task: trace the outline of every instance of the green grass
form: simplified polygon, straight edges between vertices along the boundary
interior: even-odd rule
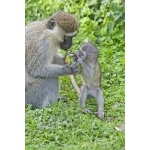
[[[87,102],[87,107],[92,107],[92,112],[89,114],[83,114],[81,109],[79,106],[78,96],[73,87],[70,80],[69,76],[65,76],[60,78],[60,96],[66,97],[66,102],[60,101],[44,109],[40,109],[32,110],[28,106],[26,109],[26,130],[25,134],[26,142],[26,150],[90,150],[125,150],[125,134],[122,132],[116,130],[115,127],[120,124],[125,123],[125,93],[124,84],[125,76],[124,72],[125,72],[124,66],[125,62],[124,53],[124,49],[113,48],[113,46],[109,46],[105,47],[97,46],[100,51],[99,61],[101,65],[102,75],[102,87],[104,95],[105,103],[105,119],[98,119],[94,114],[97,110],[97,105],[95,99],[89,99]],[[81,85],[81,80],[79,74],[75,77],[78,85]]]
[[[97,110],[97,105],[95,99],[89,99],[87,102],[87,107],[92,107],[92,112],[89,114],[83,114],[81,109],[79,106],[78,96],[73,87],[70,80],[69,76],[65,76],[60,78],[60,96],[66,97],[66,102],[60,101],[44,109],[40,109],[32,110],[28,106],[26,109],[26,130],[25,134],[26,142],[26,150],[90,150],[125,150],[125,134],[122,132],[116,130],[115,127],[120,124],[125,123],[125,93],[124,84],[125,76],[124,72],[125,72],[124,66],[125,62],[124,53],[124,49],[114,48],[113,49],[113,45],[105,45],[108,47],[97,46],[100,51],[99,61],[101,65],[102,73],[102,87],[104,95],[105,103],[105,119],[98,119],[94,114]],[[81,80],[79,74],[75,77],[78,85],[81,85]]]
[[[92,114],[85,115],[81,113],[80,109],[78,108],[76,103],[71,102],[67,103],[60,102],[55,104],[51,107],[46,109],[31,111],[30,109],[26,114],[26,150],[35,150],[39,148],[42,150],[58,149],[59,150],[63,149],[67,150],[71,150],[75,149],[76,150],[80,149],[83,150],[85,149],[92,150],[90,149],[99,150],[99,149],[104,150],[110,149],[119,150],[124,149],[124,133],[121,133],[115,130],[115,126],[124,119],[122,118],[120,113],[113,112],[113,114],[107,113],[110,110],[106,110],[106,119],[101,121]]]
[[[96,99],[89,99],[87,102],[87,107],[90,106],[93,111],[89,114],[83,114],[81,109],[79,107],[78,97],[71,84],[69,77],[61,77],[61,88],[64,88],[60,91],[61,96],[65,96],[67,101],[66,102],[60,101],[44,109],[40,109],[32,110],[28,106],[26,109],[26,150],[39,150],[37,149],[44,150],[125,150],[125,136],[123,132],[116,131],[115,128],[119,123],[124,123],[124,86],[117,87],[111,86],[105,90],[103,90],[105,98],[105,119],[102,120],[97,118],[93,113],[97,111]]]
[[[60,79],[60,96],[66,97],[67,102],[58,102],[44,109],[31,110],[30,107],[26,107],[25,140],[26,150],[125,150],[125,134],[114,129],[119,124],[125,123],[125,94],[124,90],[125,70],[125,59],[124,55],[125,45],[125,19],[124,1],[118,1],[118,3],[114,0],[103,1],[96,0],[88,1],[84,0],[76,1],[71,0],[69,1],[54,0],[48,1],[42,0],[38,1],[32,0],[26,0],[26,24],[35,20],[41,20],[48,17],[56,11],[63,10],[74,14],[80,19],[80,27],[77,35],[73,40],[72,51],[76,51],[86,38],[93,43],[95,43],[100,52],[99,61],[101,65],[102,73],[102,86],[105,102],[105,119],[101,120],[97,118],[94,114],[97,110],[96,99],[91,99],[87,101],[87,107],[92,107],[92,112],[89,114],[83,114],[81,109],[79,107],[78,96],[73,87],[68,76],[62,77]],[[81,85],[81,81],[78,74],[76,78],[78,84]]]

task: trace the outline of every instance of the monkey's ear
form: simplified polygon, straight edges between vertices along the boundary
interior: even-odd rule
[[[55,26],[56,24],[54,19],[51,19],[49,20],[47,25],[48,29],[52,30]]]

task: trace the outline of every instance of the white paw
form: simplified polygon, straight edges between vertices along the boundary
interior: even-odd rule
[[[104,118],[104,111],[99,111],[101,112],[96,112],[95,115],[99,118]]]
[[[91,108],[87,108],[83,110],[83,114],[84,112],[86,114],[91,112]]]

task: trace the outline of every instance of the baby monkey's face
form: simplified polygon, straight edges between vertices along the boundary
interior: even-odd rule
[[[74,55],[76,63],[77,61],[79,64],[83,63],[81,62],[85,60],[87,55],[85,51],[83,49],[79,48],[79,49]]]
[[[98,50],[93,44],[89,43],[86,43],[82,45],[78,50],[78,51],[74,53],[74,61],[75,61],[79,64],[80,64],[84,61],[88,62],[98,57]]]

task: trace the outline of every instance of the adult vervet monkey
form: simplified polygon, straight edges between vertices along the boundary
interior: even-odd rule
[[[99,52],[98,50],[92,43],[86,42],[80,47],[78,51],[74,54],[76,62],[79,66],[80,63],[80,74],[83,82],[81,88],[80,86],[80,90],[74,79],[74,76],[71,76],[71,80],[74,87],[79,94],[80,105],[81,107],[85,107],[86,99],[89,97],[87,96],[91,96],[97,99],[98,109],[98,110],[96,113],[96,115],[100,118],[104,118],[104,100],[103,93],[101,89],[101,72],[100,65],[98,61]],[[90,112],[90,108],[88,108],[84,110],[84,113],[86,113]]]
[[[32,104],[32,108],[43,108],[52,103],[57,101],[59,92],[59,76],[69,75],[73,74],[77,72],[77,64],[64,66],[64,57],[59,54],[58,51],[60,48],[64,50],[68,50],[72,45],[72,38],[77,34],[77,30],[79,25],[77,18],[73,15],[66,12],[60,11],[51,16],[50,18],[43,21],[39,21],[33,22],[27,25],[25,29],[25,81],[26,79],[25,86],[25,104]]]

